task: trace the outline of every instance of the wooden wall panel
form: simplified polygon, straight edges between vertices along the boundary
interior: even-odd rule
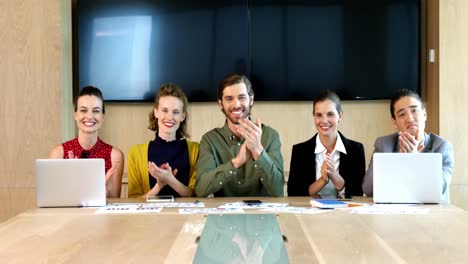
[[[468,122],[466,122],[466,107],[468,100],[468,88],[466,77],[468,70],[468,36],[467,32],[468,18],[468,1],[462,0],[444,0],[440,2],[440,114],[440,134],[447,139],[454,145],[455,159],[455,170],[452,182],[452,200],[456,204],[468,210],[468,171],[466,165],[468,162],[468,157],[466,153],[468,149],[468,142],[466,139],[468,128]]]
[[[426,45],[425,54],[423,54],[423,63],[421,64],[426,66],[426,74],[425,78],[427,89],[425,94],[426,100],[427,114],[428,116],[426,126],[426,130],[432,133],[439,134],[439,121],[440,117],[439,104],[439,69],[440,65],[439,52],[439,0],[428,0],[426,3],[426,8],[425,17],[427,34],[425,35]],[[428,54],[431,49],[435,51],[434,54],[435,55],[434,62],[429,61]]]
[[[61,61],[60,1],[56,0],[41,1],[30,0],[0,1],[0,84],[2,88],[2,95],[0,99],[0,118],[2,125],[0,132],[1,143],[0,172],[0,191],[2,195],[0,207],[8,209],[0,211],[0,220],[24,209],[35,205],[35,201],[17,194],[16,189],[31,193],[31,188],[35,187],[34,162],[36,158],[47,157],[51,148],[61,137],[61,110],[60,77]]]
[[[72,139],[76,136],[76,128],[75,121],[73,117],[74,112],[73,101],[73,69],[72,60],[73,56],[72,45],[72,1],[76,0],[69,0],[67,1],[60,1],[61,11],[61,37],[62,43],[61,52],[62,56],[61,63],[61,91],[62,95],[61,98],[62,108],[61,114],[62,124],[62,142]]]
[[[36,193],[35,188],[7,188],[3,189],[0,189],[0,199],[2,206],[0,206],[0,222],[1,222],[28,209],[35,207],[36,203]]]

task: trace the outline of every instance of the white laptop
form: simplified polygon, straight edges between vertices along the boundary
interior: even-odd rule
[[[105,164],[103,159],[36,159],[36,181],[37,207],[66,207],[89,206],[102,206],[106,205],[105,172]]]
[[[440,203],[442,192],[442,157],[440,153],[375,153],[373,157],[373,198],[375,203]]]

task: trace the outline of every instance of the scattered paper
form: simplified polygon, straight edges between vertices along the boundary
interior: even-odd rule
[[[245,213],[244,209],[238,208],[183,208],[179,209],[179,214],[228,214],[235,213],[233,214],[241,213]]]
[[[156,203],[113,203],[108,205],[111,206],[121,206],[134,205],[148,207],[152,207],[171,208],[196,208],[205,207],[205,205],[203,202],[189,203],[169,202],[158,202]]]
[[[114,205],[103,207],[97,210],[95,214],[132,214],[151,213],[157,213],[161,212],[162,208],[161,207],[147,206],[143,205],[145,204],[133,204],[129,205]]]
[[[330,211],[334,211],[332,210],[325,210],[317,208],[307,207],[295,207],[289,206],[287,207],[281,207],[265,208],[260,210],[262,211],[275,212],[280,213],[284,213],[303,214],[318,214]]]
[[[265,203],[251,204],[247,204],[243,202],[236,202],[234,203],[227,203],[218,207],[219,208],[233,208],[252,209],[260,209],[271,208],[286,207],[290,204],[288,203]]]
[[[161,212],[163,208],[201,208],[205,207],[205,204],[201,202],[193,203],[181,203],[170,202],[166,203],[113,203],[101,208],[96,211],[96,214],[130,214],[153,213],[157,213]]]
[[[353,208],[350,212],[350,213],[361,214],[425,214],[429,213],[429,209],[416,205],[373,205],[369,206],[364,206]]]
[[[205,207],[205,204],[203,202],[193,203],[183,203],[172,202],[168,203],[156,203],[152,205],[165,208],[201,208]]]

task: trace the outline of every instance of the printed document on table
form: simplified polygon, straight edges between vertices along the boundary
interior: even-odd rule
[[[361,214],[425,214],[429,213],[429,209],[423,207],[419,205],[404,205],[398,204],[400,205],[390,204],[380,204],[376,205],[357,207],[351,210],[350,213]]]

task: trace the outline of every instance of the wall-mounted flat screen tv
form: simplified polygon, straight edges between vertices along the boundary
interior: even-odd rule
[[[74,85],[76,89],[88,85],[94,85],[102,90],[106,101],[152,101],[160,85],[166,82],[173,82],[180,85],[192,102],[215,101],[218,82],[226,75],[235,72],[246,75],[253,84],[256,100],[280,101],[311,100],[323,89],[335,90],[343,99],[386,99],[397,89],[405,88],[420,92],[421,78],[421,0],[277,0],[273,1],[247,0],[218,1],[142,0],[76,0],[74,4]]]

